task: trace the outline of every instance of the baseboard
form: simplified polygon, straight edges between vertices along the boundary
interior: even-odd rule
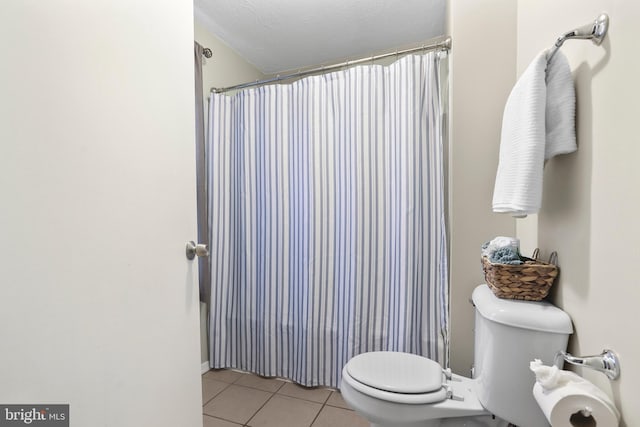
[[[209,371],[210,369],[209,365],[209,361],[207,360],[201,364],[201,374],[203,374]]]

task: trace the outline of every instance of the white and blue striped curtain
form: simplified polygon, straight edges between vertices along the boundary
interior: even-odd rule
[[[372,65],[306,78],[288,85],[275,85],[245,90],[233,96],[211,95],[207,155],[211,254],[210,363],[212,368],[234,367],[266,376],[284,377],[306,386],[339,386],[342,368],[353,355],[374,350],[404,351],[424,355],[446,364],[448,329],[448,287],[443,188],[443,152],[440,62],[443,52],[405,57],[387,67]]]

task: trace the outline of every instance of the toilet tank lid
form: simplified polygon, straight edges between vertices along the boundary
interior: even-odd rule
[[[497,298],[485,283],[475,288],[472,295],[472,301],[480,315],[489,320],[510,326],[531,330],[554,333],[569,334],[573,333],[572,323],[568,314],[559,308],[545,301],[527,301],[503,299]]]

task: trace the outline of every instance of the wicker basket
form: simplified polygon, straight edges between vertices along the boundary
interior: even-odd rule
[[[554,281],[558,274],[557,259],[557,252],[552,252],[548,263],[537,260],[540,251],[536,249],[533,254],[532,258],[525,258],[525,263],[520,265],[498,264],[491,263],[486,257],[482,257],[482,262],[486,283],[497,297],[507,299],[512,299],[534,301],[540,301],[546,297]]]

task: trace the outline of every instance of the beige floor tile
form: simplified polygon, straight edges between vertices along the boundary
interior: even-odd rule
[[[312,427],[369,427],[370,425],[367,420],[351,410],[328,406],[324,406],[322,410],[312,425]]]
[[[247,424],[252,427],[309,427],[322,407],[321,404],[294,398],[279,395],[275,395],[267,403]]]
[[[280,388],[277,393],[288,396],[320,403],[324,403],[327,399],[331,393],[331,390],[326,389],[322,388],[311,388],[303,387],[293,383],[285,383],[285,385]]]
[[[230,385],[227,383],[211,379],[203,376],[202,381],[202,394],[203,406],[224,389]]]
[[[242,426],[242,424],[238,424],[223,420],[205,415],[203,415],[203,427],[237,427]]]
[[[347,409],[351,409],[347,403],[346,403],[342,397],[340,392],[336,391],[333,391],[330,396],[326,403],[328,405]]]
[[[230,385],[204,406],[203,411],[205,414],[242,424],[246,423],[264,404],[273,394],[252,388],[234,385]]]
[[[238,379],[235,383],[237,385],[241,385],[258,389],[269,392],[275,392],[282,387],[285,382],[281,380],[274,378],[266,378],[251,374],[252,375],[245,375]]]
[[[202,377],[206,378],[228,383],[233,383],[246,374],[228,369],[219,369],[217,370],[211,370],[205,373]]]

